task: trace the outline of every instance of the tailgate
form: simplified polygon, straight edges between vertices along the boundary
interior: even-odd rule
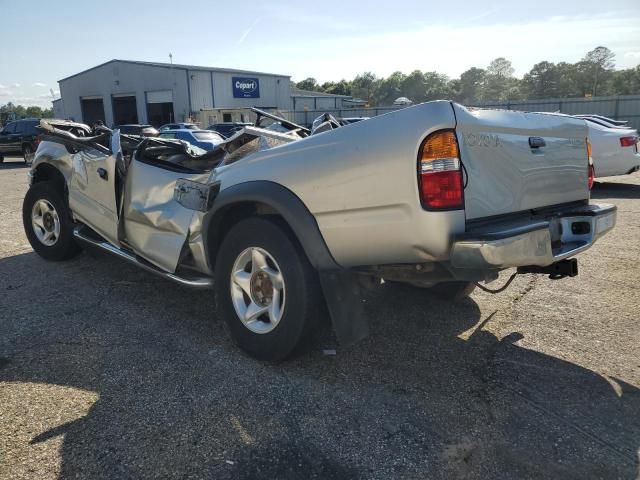
[[[588,177],[588,162],[586,148],[587,128],[584,121],[566,116],[501,110],[469,110],[457,104],[453,104],[457,122],[456,128],[462,161],[466,170],[468,181],[464,191],[466,216],[468,220],[522,211],[566,203],[589,198]],[[541,145],[532,148],[531,143]]]

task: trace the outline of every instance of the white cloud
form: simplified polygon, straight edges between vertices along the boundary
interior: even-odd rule
[[[239,46],[241,45],[252,30],[260,20],[260,16],[252,22],[248,28],[243,31],[236,45]]]
[[[17,88],[18,88],[22,85],[21,84],[16,82],[17,83],[13,83],[12,86],[12,87]]]
[[[43,108],[51,108],[51,100],[50,96],[48,99],[36,97],[31,97],[26,96],[22,97],[14,97],[7,100],[17,105],[22,105],[26,107],[29,106],[39,106]]]
[[[2,84],[0,84],[0,89],[6,89],[9,87]]]
[[[45,87],[48,86],[44,83],[40,82],[35,82],[34,84],[33,82],[33,87]]]
[[[51,100],[53,99],[50,92],[45,94],[41,94],[36,98],[43,99],[47,99]],[[59,91],[55,91],[53,92],[55,97],[59,97]]]
[[[14,92],[5,88],[4,87],[1,91],[0,89],[0,96],[5,97],[11,96],[15,93]]]

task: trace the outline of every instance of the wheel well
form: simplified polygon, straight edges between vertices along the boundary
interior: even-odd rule
[[[229,230],[240,221],[253,216],[267,216],[278,221],[278,223],[286,229],[294,241],[299,242],[293,231],[284,218],[272,207],[264,203],[250,201],[252,202],[240,202],[229,205],[221,211],[217,213],[215,220],[210,223],[207,238],[207,245],[210,267],[214,268],[218,250],[226,235]]]
[[[66,191],[65,187],[66,183],[64,175],[55,167],[46,163],[41,164],[34,170],[32,184],[48,181],[54,182],[59,187],[61,191]]]

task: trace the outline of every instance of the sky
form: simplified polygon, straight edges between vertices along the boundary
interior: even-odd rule
[[[439,72],[455,78],[470,67],[486,67],[492,59],[502,56],[514,63],[515,75],[520,77],[540,60],[577,62],[590,50],[600,45],[608,46],[616,55],[616,68],[629,68],[640,64],[640,12],[638,0],[593,0],[479,1],[463,0],[438,2],[411,0],[353,2],[328,0],[303,5],[298,1],[281,0],[277,2],[242,0],[231,2],[196,0],[186,2],[119,0],[93,2],[69,0],[62,2],[0,0],[3,46],[0,55],[0,105],[8,102],[49,107],[52,95],[58,96],[58,80],[114,58],[121,59],[168,62],[170,52],[174,63],[251,70],[290,75],[295,82],[311,76],[320,82],[353,78],[356,74],[369,71],[383,77],[395,71],[409,73],[416,69]]]

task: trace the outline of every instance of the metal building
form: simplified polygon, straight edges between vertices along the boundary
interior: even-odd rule
[[[297,112],[312,110],[326,110],[352,108],[361,108],[365,106],[366,101],[355,98],[351,96],[304,90],[296,88],[292,88],[291,96],[292,100],[292,111]]]
[[[68,118],[90,124],[101,119],[107,126],[130,123],[151,124],[157,126],[165,123],[187,121],[199,117],[199,112],[216,110],[221,116],[217,121],[232,121],[233,112],[243,108],[254,107],[269,109],[290,110],[291,102],[290,76],[229,69],[115,59],[58,81],[62,98],[54,102],[55,116],[63,118]]]

